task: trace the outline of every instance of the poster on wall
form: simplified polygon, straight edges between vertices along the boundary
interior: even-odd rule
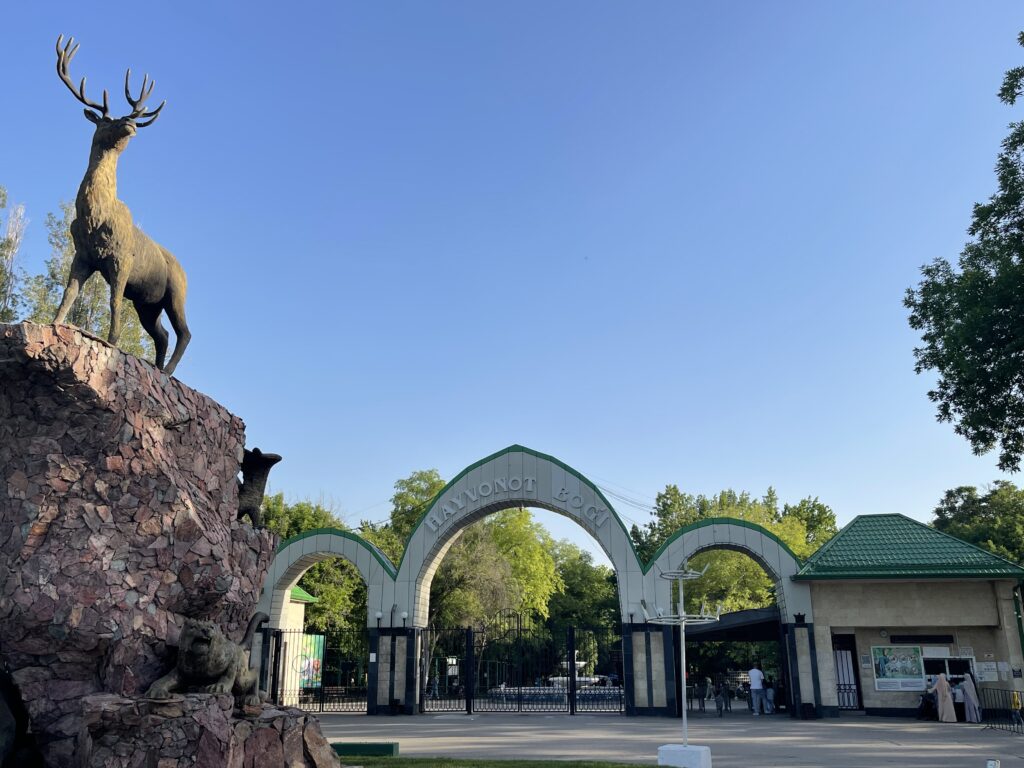
[[[297,660],[300,679],[300,688],[320,688],[322,677],[322,664],[325,636],[313,634],[303,634],[300,653]]]
[[[926,684],[921,647],[917,646],[872,646],[871,651],[876,691],[922,691],[926,689]]]
[[[989,661],[975,662],[975,671],[978,682],[999,682],[998,666],[997,662]]]

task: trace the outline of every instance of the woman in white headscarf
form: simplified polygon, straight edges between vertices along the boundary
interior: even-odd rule
[[[951,689],[946,677],[945,673],[940,673],[933,688],[929,691],[935,693],[938,718],[940,722],[957,722],[955,710],[951,693]]]
[[[968,673],[966,673],[962,683],[962,688],[964,696],[965,720],[972,723],[980,723],[982,719],[982,713],[978,693],[972,675]]]

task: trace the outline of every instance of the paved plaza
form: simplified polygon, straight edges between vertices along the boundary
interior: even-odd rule
[[[781,716],[755,718],[744,712],[725,718],[695,717],[690,720],[690,742],[711,746],[714,768],[876,768],[884,765],[905,768],[985,768],[987,759],[1000,759],[1002,768],[1024,766],[1024,737],[965,723],[948,724],[850,714],[834,720],[800,721]],[[399,741],[401,756],[504,759],[525,758],[560,760],[582,759],[655,763],[658,745],[681,742],[680,719],[634,718],[612,715],[550,715],[534,714],[443,714],[393,718],[322,714],[323,731],[330,741]]]

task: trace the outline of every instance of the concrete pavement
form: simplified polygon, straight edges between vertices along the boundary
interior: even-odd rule
[[[712,747],[714,768],[985,768],[987,759],[1001,759],[1001,768],[1024,768],[1024,736],[986,729],[973,724],[945,724],[851,714],[838,718],[809,721],[794,720],[784,715],[753,717],[744,711],[721,719],[713,716],[695,716],[690,719],[690,742]],[[682,742],[680,719],[632,718],[616,715],[476,714],[435,714],[408,717],[369,717],[365,715],[320,715],[323,731],[330,741],[399,741],[401,755],[499,759],[602,760],[656,764],[658,745]]]

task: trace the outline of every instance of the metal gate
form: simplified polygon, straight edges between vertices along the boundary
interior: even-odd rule
[[[429,628],[423,632],[421,671],[421,711],[510,712],[620,712],[624,710],[621,637],[616,631],[569,628],[554,631],[534,624],[515,611],[505,611],[489,624],[473,628],[445,629]]]
[[[860,710],[860,693],[857,683],[857,672],[853,665],[853,651],[843,648],[832,650],[836,665],[836,694],[839,699],[839,709],[844,710]]]
[[[329,636],[297,630],[264,629],[255,638],[253,656],[260,658],[260,688],[268,693],[271,702],[284,706],[294,706],[312,712],[366,712],[369,657],[369,632],[365,629],[345,630]]]

